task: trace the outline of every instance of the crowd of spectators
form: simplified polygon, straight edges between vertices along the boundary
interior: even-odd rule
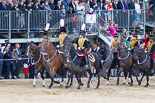
[[[35,69],[31,62],[27,58],[25,54],[23,54],[21,49],[20,48],[20,44],[16,43],[17,44],[13,45],[7,40],[6,39],[5,44],[0,44],[0,77],[5,77],[3,78],[5,79],[20,79],[21,77],[20,78],[21,74],[20,76],[21,72],[20,74],[21,68],[22,68],[22,64],[27,64],[27,67],[25,67],[23,66],[25,69],[25,78],[33,78],[34,76]],[[1,80],[2,78],[0,78]]]
[[[68,12],[69,12],[72,7],[72,13],[82,13],[86,10],[90,11],[88,10],[91,8],[93,8],[93,10],[101,10],[112,9],[110,10],[117,9],[135,9],[135,1],[133,0],[59,0],[48,0],[50,1],[44,0],[11,0],[2,0],[0,3],[0,10],[19,10],[23,11],[34,10],[64,10],[66,14]],[[142,2],[144,1],[140,0],[138,1]],[[150,2],[152,3],[153,0]]]

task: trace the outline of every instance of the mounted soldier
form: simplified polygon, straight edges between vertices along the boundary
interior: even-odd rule
[[[154,69],[153,70],[153,65],[154,61],[153,63],[154,59],[154,54],[155,48],[155,44],[153,40],[154,39],[153,35],[150,35],[149,38],[149,42],[147,48],[147,52],[150,57],[151,62],[150,65],[150,69],[152,74]]]
[[[116,44],[120,43],[119,39],[118,38],[118,34],[114,34],[114,39],[115,39],[112,43],[112,48],[114,51],[114,55],[113,53],[114,57],[114,64],[115,66],[118,65],[118,52],[116,46]]]
[[[59,42],[60,48],[61,48],[65,45],[63,43],[66,37],[68,37],[68,35],[66,33],[66,28],[65,27],[61,27],[60,29]]]
[[[132,55],[133,53],[134,48],[135,50],[135,47],[138,47],[139,46],[139,42],[137,38],[138,35],[136,34],[133,35],[133,40],[131,41],[131,45]]]
[[[85,37],[85,31],[83,30],[81,30],[79,34],[80,36],[77,42],[79,43],[77,43],[78,45],[78,50],[80,50],[81,54],[82,52],[84,56],[86,61],[86,65],[84,66],[88,67],[89,61],[87,52],[88,46],[88,42],[86,38]]]
[[[69,36],[66,34],[66,28],[64,26],[64,20],[62,18],[60,21],[60,29],[59,42],[59,46],[56,47],[58,48],[62,48],[64,45],[64,40],[67,39],[65,38]]]

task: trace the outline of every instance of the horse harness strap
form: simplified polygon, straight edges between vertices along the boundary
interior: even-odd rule
[[[47,62],[51,61],[56,55],[58,51],[56,50],[55,54],[49,59],[47,61],[44,56],[43,54],[43,57],[46,62]]]
[[[32,57],[31,60],[31,64],[34,65],[38,63],[40,61],[41,57],[41,51],[39,57],[39,58],[35,63],[33,62],[32,64]]]
[[[109,55],[104,61],[104,62],[108,60],[110,58],[111,54],[111,51]]]
[[[124,58],[122,58],[119,56],[120,61],[122,59],[127,59],[128,58],[130,53],[129,52],[128,50],[128,55]]]
[[[138,59],[137,62],[138,64],[142,64],[146,62],[147,58],[147,54],[146,53],[146,57],[144,61],[140,63]]]

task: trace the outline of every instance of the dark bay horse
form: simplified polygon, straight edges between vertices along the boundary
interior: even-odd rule
[[[123,70],[124,72],[125,79],[124,84],[126,83],[127,75],[127,71],[129,74],[129,78],[131,79],[131,83],[130,86],[133,86],[132,72],[133,64],[133,59],[131,54],[129,50],[128,52],[124,44],[123,43],[119,43],[118,50],[119,56],[118,60],[119,58],[119,66],[122,72]],[[118,78],[117,81],[119,85],[119,77],[120,73],[118,73]]]
[[[31,59],[31,64],[35,66],[37,70],[37,72],[34,77],[33,84],[34,88],[36,84],[36,79],[35,78],[39,72],[41,73],[41,77],[43,80],[43,87],[45,87],[45,82],[43,72],[44,74],[44,68],[45,68],[43,60],[40,49],[42,48],[38,48],[35,44],[31,42],[28,46],[27,53],[29,56],[32,55],[34,61],[33,63]]]
[[[125,76],[125,82],[126,80],[127,73],[125,71],[129,69],[128,68],[127,66],[131,67],[129,66],[131,66],[131,63],[128,64],[124,62],[132,62],[130,61],[131,59],[131,55],[129,55],[127,51],[126,52],[125,48],[120,48],[119,51],[120,53],[121,51],[121,54],[119,57],[120,62],[117,63],[120,63],[115,66],[114,62],[113,51],[111,48],[112,47],[106,46],[103,44],[102,45],[101,43],[100,48],[98,51],[98,55],[100,56],[102,63],[103,67],[102,71],[103,69],[103,73],[102,74],[108,69],[107,75],[107,79],[106,84],[109,84],[109,80],[111,72],[111,70],[112,68],[117,69],[117,85],[119,85],[119,77],[120,71],[119,67],[121,66],[123,72],[124,70],[124,73],[126,73]],[[117,44],[116,47],[118,49],[120,47],[119,44]],[[105,75],[106,74],[102,75],[105,76]],[[124,54],[122,54],[123,53],[124,51]],[[128,65],[126,66],[124,65]]]
[[[100,48],[98,51],[98,54],[102,62],[102,76],[105,76],[106,74],[106,70],[108,69],[107,79],[106,84],[109,84],[109,79],[111,71],[113,60],[113,53],[109,46],[104,46],[106,45],[102,44],[101,43]]]
[[[149,85],[149,80],[150,66],[151,61],[150,60],[149,56],[148,56],[146,52],[145,54],[145,50],[141,48],[135,48],[133,53],[133,57],[136,62],[137,60],[137,64],[134,68],[140,69],[138,70],[143,73],[143,74],[140,80],[139,80],[137,76],[136,75],[137,82],[138,80],[138,85],[141,85],[141,83],[143,79],[144,76],[146,75],[147,82],[145,86],[146,87],[150,86]]]
[[[74,49],[76,48],[74,48],[71,40],[67,37],[64,41],[64,55],[67,59],[67,64],[68,62],[69,67],[71,67],[73,72],[72,73],[71,75],[75,74],[74,73],[76,74],[79,70],[82,71],[87,71],[89,73],[89,77],[87,85],[87,88],[91,87],[90,86],[90,81],[92,77],[91,66],[94,66],[96,70],[96,72],[98,76],[98,82],[96,88],[99,88],[100,82],[100,70],[102,69],[101,64],[101,62],[99,57],[96,53],[92,53],[92,52],[90,53],[94,56],[95,60],[94,62],[89,61],[90,63],[88,67],[85,67],[86,61],[85,62],[85,57],[83,56],[78,56],[77,54],[77,50]],[[79,77],[78,81],[78,85],[77,89],[80,89],[81,83],[81,78]]]

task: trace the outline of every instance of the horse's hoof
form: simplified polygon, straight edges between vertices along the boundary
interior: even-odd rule
[[[95,89],[99,89],[98,85]]]
[[[61,88],[63,85],[64,84],[60,84]]]
[[[80,90],[80,87],[77,87],[77,90]]]
[[[142,82],[138,81],[138,85],[141,85],[141,83]]]
[[[84,84],[85,83],[81,83],[80,86],[83,86]]]
[[[68,85],[71,87],[72,85],[73,84]]]
[[[70,87],[67,85],[64,87],[67,89]]]
[[[124,85],[127,83],[122,83]]]
[[[51,86],[50,86],[46,89],[51,89]]]
[[[35,85],[32,86],[35,87]]]
[[[130,86],[133,86],[133,84],[130,84]]]
[[[106,81],[106,85],[110,84],[109,83],[109,81]]]
[[[42,86],[45,87],[45,85]]]
[[[146,88],[148,88],[148,85],[143,86]]]
[[[90,85],[88,83],[87,88],[90,88]]]

